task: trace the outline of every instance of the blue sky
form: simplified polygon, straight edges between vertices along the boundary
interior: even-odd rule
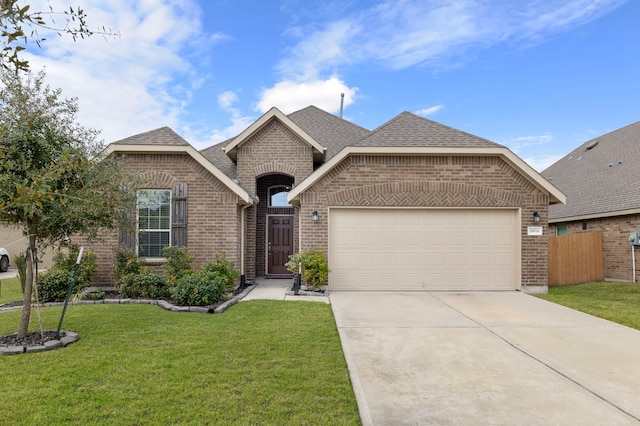
[[[397,0],[382,1],[242,0],[81,0],[91,26],[107,26],[121,32],[120,38],[95,36],[75,43],[69,38],[48,34],[42,50],[30,45],[26,55],[34,71],[45,68],[50,84],[79,99],[81,124],[100,130],[106,143],[168,125],[199,149],[236,135],[273,105],[288,113],[312,104],[333,113],[339,113],[340,93],[345,93],[344,118],[371,130],[406,110],[507,146],[539,171],[587,140],[640,120],[640,2],[632,0]],[[50,1],[54,8],[64,9],[67,2]]]

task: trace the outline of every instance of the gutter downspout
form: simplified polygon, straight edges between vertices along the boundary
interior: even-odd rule
[[[241,237],[240,258],[240,262],[241,266],[240,269],[241,277],[245,277],[245,223],[246,209],[252,205],[248,204],[241,207]]]

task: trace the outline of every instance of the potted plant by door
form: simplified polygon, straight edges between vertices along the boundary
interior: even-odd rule
[[[308,291],[317,291],[327,280],[329,271],[327,258],[323,252],[315,249],[309,248],[300,253],[289,256],[289,261],[286,265],[287,269],[292,273],[301,275],[301,279],[304,283]]]

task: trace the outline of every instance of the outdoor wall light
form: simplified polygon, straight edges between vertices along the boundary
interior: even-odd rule
[[[318,212],[314,210],[311,215],[312,221],[317,222],[319,218],[318,213]]]
[[[538,212],[537,211],[533,213],[534,221],[535,223],[539,223],[540,221],[540,216]]]

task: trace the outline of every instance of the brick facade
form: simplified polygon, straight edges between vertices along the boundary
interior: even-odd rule
[[[273,119],[266,125],[238,147],[237,162],[237,176],[244,188],[258,195],[260,201],[258,205],[247,209],[246,234],[246,255],[245,260],[246,280],[251,283],[256,277],[266,273],[265,259],[266,233],[266,220],[267,214],[294,214],[294,236],[298,225],[297,209],[289,208],[268,208],[267,187],[278,184],[299,184],[313,172],[313,148],[306,142],[297,136],[277,119]],[[297,250],[297,239],[294,238],[294,251]]]
[[[533,213],[538,211],[543,225],[547,222],[549,195],[499,156],[351,154],[336,164],[321,178],[299,195],[300,206],[294,207],[268,207],[268,188],[275,185],[295,186],[300,184],[314,172],[314,155],[317,151],[276,117],[271,117],[261,128],[234,147],[236,161],[233,172],[242,188],[259,199],[258,203],[248,207],[240,205],[237,195],[186,152],[174,153],[128,154],[130,169],[140,171],[148,189],[170,189],[177,184],[186,183],[188,187],[188,246],[196,267],[223,252],[243,270],[247,282],[254,282],[256,276],[267,275],[267,217],[271,215],[294,215],[294,253],[310,247],[328,250],[328,215],[331,207],[354,206],[370,207],[511,208],[520,211],[521,285],[545,290],[547,283],[547,229],[539,236],[527,236],[527,227],[534,225]],[[101,263],[96,284],[110,286],[113,251],[117,243],[117,234],[104,238],[104,244],[94,245]],[[319,221],[313,222],[310,215],[314,211],[319,212]],[[245,265],[240,265],[242,245]]]
[[[346,158],[331,171],[302,194],[300,211],[302,239],[302,249],[312,247],[328,251],[328,209],[333,206],[437,207],[512,207],[521,209],[521,285],[526,286],[538,286],[544,288],[547,284],[547,231],[545,226],[544,236],[527,236],[527,227],[533,225],[533,213],[537,211],[541,217],[541,223],[547,223],[548,195],[539,190],[518,172],[498,157],[414,156],[386,156],[354,155]],[[315,209],[320,215],[318,222],[311,222],[311,213]]]
[[[143,170],[139,176],[145,183],[138,189],[170,189],[178,183],[188,183],[188,212],[187,245],[193,258],[193,266],[197,268],[208,261],[213,261],[218,254],[226,253],[227,258],[239,265],[240,257],[239,214],[237,196],[229,189],[187,154],[127,154],[127,167],[134,171]],[[74,239],[97,253],[99,266],[96,276],[92,281],[93,285],[109,287],[113,285],[112,275],[113,255],[118,243],[117,232],[102,236],[101,241],[90,244],[80,239]]]
[[[566,225],[567,234],[571,234],[597,231],[601,231],[603,240],[604,275],[606,280],[632,281],[633,276],[632,257],[631,246],[628,238],[630,232],[635,232],[640,223],[640,214],[633,214],[629,215],[619,216],[604,218],[598,218],[579,221],[567,222],[561,222],[550,224],[550,235],[556,235],[556,231],[557,225],[562,224]],[[636,277],[640,277],[640,250],[636,249]]]

